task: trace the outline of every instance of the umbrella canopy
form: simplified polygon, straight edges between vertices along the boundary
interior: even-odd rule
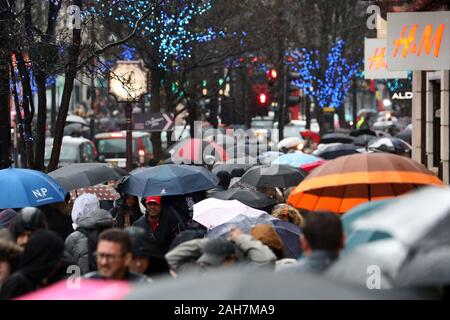
[[[257,164],[257,160],[255,158],[249,157],[243,157],[245,158],[231,159],[229,160],[224,163],[215,164],[215,165],[212,170],[213,173],[216,174],[221,171],[225,171],[231,174],[231,172],[235,169],[243,169],[246,171],[252,167]]]
[[[314,155],[322,158],[327,160],[331,160],[342,156],[359,153],[357,150],[357,146],[353,144],[333,143],[331,144],[327,144],[320,148],[314,152]]]
[[[306,177],[307,173],[303,170],[286,165],[279,165],[273,164],[269,166],[261,166],[255,167],[249,170],[241,177],[240,181],[244,183],[249,184],[256,187],[271,187],[286,188],[297,185],[301,181]]]
[[[280,141],[277,145],[277,147],[279,150],[285,148],[287,149],[295,147],[299,145],[300,144],[304,143],[304,139],[303,141],[300,137],[289,137]]]
[[[406,292],[380,292],[380,290],[370,290],[362,288],[357,288],[323,278],[317,275],[287,272],[275,272],[271,270],[248,268],[225,268],[200,276],[196,273],[181,275],[174,282],[172,278],[162,279],[156,283],[140,286],[126,297],[131,300],[269,300],[315,300],[320,299],[324,300],[341,299],[355,300],[366,299],[401,299],[418,297]]]
[[[277,165],[289,165],[296,168],[300,168],[301,166],[311,164],[316,162],[320,160],[321,159],[312,155],[306,154],[299,151],[282,155],[273,161],[272,164]]]
[[[374,131],[367,128],[363,128],[365,129],[358,129],[351,131],[349,135],[355,137],[356,137],[364,135],[370,135],[376,137],[376,133]]]
[[[29,206],[34,207],[57,202],[63,202],[65,198],[66,192],[62,186],[50,176],[36,170],[9,168],[0,170],[0,208],[21,208]]]
[[[381,137],[383,138],[374,139],[368,143],[368,149],[372,151],[376,151],[393,153],[403,155],[401,154],[409,153],[413,148],[406,142],[399,138],[393,137]]]
[[[412,143],[412,125],[410,124],[402,131],[397,134],[396,137],[401,139],[410,144]]]
[[[276,151],[268,151],[257,157],[259,158],[257,158],[260,164],[267,165],[271,163],[278,158],[284,154],[284,153]]]
[[[158,196],[179,195],[212,189],[217,186],[219,179],[211,172],[203,167],[167,164],[154,167],[133,170],[127,178],[118,185],[118,192],[134,195],[139,197],[150,196]]]
[[[78,123],[74,122],[76,123],[71,123],[67,124],[64,128],[64,136],[70,136],[76,133],[79,134],[81,134],[83,125],[80,123]]]
[[[113,187],[105,185],[100,184],[94,186],[72,190],[70,193],[72,200],[74,200],[79,196],[85,193],[94,194],[95,194],[98,200],[116,200],[120,199],[120,195]]]
[[[399,196],[423,185],[443,185],[442,181],[420,164],[408,158],[387,153],[366,153],[346,156],[331,160],[311,172],[307,178],[301,182],[288,198],[288,202],[295,207],[312,211],[319,210],[327,210],[341,214],[362,203],[372,200],[382,199]]]
[[[49,173],[49,175],[61,184],[68,191],[96,185],[112,180],[117,180],[123,177],[126,172],[118,170],[105,164],[99,163],[82,163],[78,164],[73,164],[69,166],[65,166]]]
[[[250,207],[260,209],[275,205],[275,201],[271,198],[265,194],[260,192],[248,189],[249,190],[241,189],[230,189],[230,190],[215,192],[210,196],[217,199],[226,200],[237,200],[241,202]]]
[[[353,143],[354,139],[353,137],[347,134],[341,133],[330,133],[323,136],[322,135],[321,142],[322,144],[335,143]]]
[[[89,279],[81,279],[79,287],[70,287],[67,280],[63,280],[52,285],[19,297],[15,300],[120,300],[130,293],[133,287],[130,282],[122,281],[109,281]]]
[[[88,125],[87,121],[83,118],[79,116],[75,115],[68,115],[66,118],[66,122],[67,124],[72,123],[76,123],[87,126]]]
[[[201,164],[207,160],[208,156],[213,157],[215,162],[220,161],[225,161],[229,159],[227,152],[218,144],[212,141],[207,141],[196,138],[188,138],[181,141],[170,147],[168,151],[171,155],[171,158],[174,163],[182,164],[182,163],[186,164],[195,163]]]
[[[278,219],[268,214],[263,214],[258,217],[253,218],[241,215],[237,216],[228,222],[220,225],[210,230],[207,235],[208,238],[227,237],[233,228],[236,227],[240,228],[245,233],[250,233],[253,227],[258,224],[271,224],[284,243],[285,253],[286,258],[292,258],[296,259],[301,255],[301,251],[299,238],[301,231],[298,226],[289,222]]]
[[[356,137],[355,137],[354,141],[354,145],[358,146],[365,147],[373,140],[377,139],[377,137],[373,135],[364,134]]]
[[[319,134],[315,132],[310,130],[305,130],[307,131],[301,131],[300,133],[303,139],[305,139],[309,138],[318,144],[320,143],[321,139]]]
[[[301,165],[300,168],[306,172],[310,172],[316,168],[320,166],[326,162],[326,161],[321,159],[314,162],[307,164]]]
[[[250,217],[257,217],[266,212],[254,209],[244,204],[237,200],[222,200],[213,198],[209,198],[194,204],[193,220],[210,229],[227,222],[239,215],[244,215]]]

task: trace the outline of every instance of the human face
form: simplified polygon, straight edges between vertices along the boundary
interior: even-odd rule
[[[142,274],[144,274],[147,270],[149,265],[149,261],[148,257],[133,257],[130,267],[130,270],[137,273]]]
[[[23,247],[25,247],[29,240],[32,234],[32,231],[23,231],[18,237],[16,241],[17,244]]]
[[[151,201],[146,204],[147,211],[151,219],[155,219],[159,218],[161,208],[160,204],[157,203],[153,201]]]
[[[122,247],[120,243],[104,240],[100,240],[97,247],[97,266],[99,274],[103,277],[109,279],[113,279],[118,280],[122,279],[126,272],[131,262],[131,253],[123,254]]]
[[[10,266],[9,262],[0,260],[0,287],[2,283],[3,283],[10,273]]]
[[[135,203],[135,198],[131,196],[127,196],[125,200],[126,206],[132,208]]]

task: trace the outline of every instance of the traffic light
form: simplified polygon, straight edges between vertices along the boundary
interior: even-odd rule
[[[288,72],[287,75],[287,81],[286,85],[287,89],[286,98],[286,106],[289,107],[299,104],[301,100],[300,95],[300,90],[293,82],[300,79],[300,74],[297,72]]]
[[[258,94],[258,103],[263,106],[265,106],[266,105],[268,101],[268,97],[266,93],[261,92],[261,93]]]

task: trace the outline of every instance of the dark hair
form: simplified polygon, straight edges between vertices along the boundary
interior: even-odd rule
[[[16,240],[24,231],[35,231],[39,229],[48,229],[48,223],[44,212],[38,208],[32,207],[26,207],[19,210],[15,216],[13,220],[9,226],[11,232]]]
[[[128,233],[121,229],[115,228],[111,228],[113,229],[108,229],[102,232],[99,237],[99,243],[101,240],[119,243],[121,244],[122,252],[123,254],[132,253],[132,242],[130,237]]]
[[[343,235],[343,230],[342,223],[339,216],[333,213],[325,212],[313,212],[305,216],[303,231],[304,236],[312,250],[325,250],[332,251],[339,250],[340,248]]]
[[[245,173],[246,172],[245,169],[241,168],[236,168],[231,171],[231,178],[242,177]]]

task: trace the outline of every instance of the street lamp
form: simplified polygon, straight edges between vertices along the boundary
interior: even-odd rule
[[[108,83],[109,94],[113,95],[118,103],[126,103],[126,156],[127,160],[126,167],[128,171],[132,170],[133,155],[132,150],[132,103],[139,102],[142,97],[149,91],[148,78],[149,80],[149,72],[145,68],[142,60],[136,61],[118,61],[110,73],[110,77]]]

